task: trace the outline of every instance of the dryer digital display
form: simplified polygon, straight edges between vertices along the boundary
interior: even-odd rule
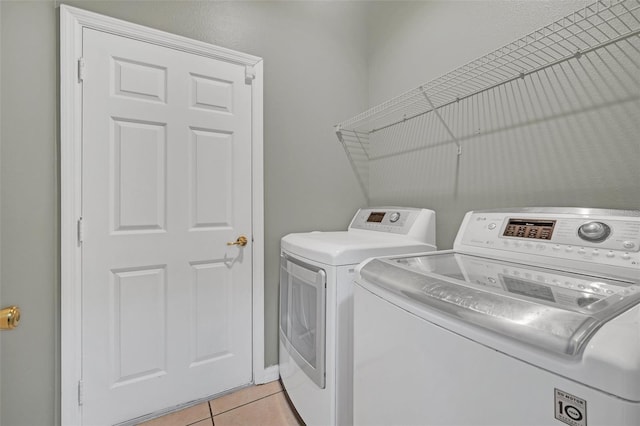
[[[539,220],[517,219],[510,218],[502,236],[549,240],[550,240],[556,223],[556,220]]]
[[[368,224],[369,223],[380,223],[382,222],[385,215],[385,212],[372,212],[367,219]]]

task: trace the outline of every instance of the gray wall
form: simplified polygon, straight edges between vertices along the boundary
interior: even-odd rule
[[[56,28],[53,4],[27,2],[16,4],[2,1],[1,43],[2,112],[0,181],[2,256],[0,281],[3,305],[17,304],[23,309],[20,328],[2,333],[2,383],[2,406],[1,419],[2,425],[27,424],[39,425],[50,424],[56,417],[57,410],[58,338],[59,311],[58,306],[59,282],[58,277],[58,204],[57,171]],[[29,401],[38,401],[36,408]]]
[[[69,1],[71,5],[252,54],[264,58],[265,94],[264,114],[265,122],[264,153],[266,257],[265,308],[265,365],[277,364],[277,301],[279,240],[284,234],[295,231],[344,229],[355,209],[365,204],[354,175],[333,131],[333,124],[367,107],[366,32],[362,3],[297,2]],[[59,265],[58,100],[57,96],[58,62],[57,1],[11,1],[1,0],[1,49],[2,125],[1,134],[1,265],[2,302],[19,304],[24,312],[22,322],[17,331],[2,333],[2,409],[0,423],[4,426],[25,425],[34,426],[55,424],[59,415]]]
[[[521,2],[268,2],[74,1],[69,4],[263,57],[265,61],[265,207],[266,249],[265,317],[266,365],[277,361],[277,290],[279,238],[286,233],[313,229],[324,230],[345,228],[354,209],[366,204],[351,168],[333,133],[332,125],[386,99],[432,79],[579,7],[585,1]],[[1,123],[0,138],[1,244],[0,283],[3,304],[21,304],[24,319],[18,330],[1,334],[1,422],[3,426],[55,424],[58,417],[59,343],[59,258],[57,46],[57,1],[1,1],[0,52]],[[570,106],[570,113],[554,118],[524,114],[507,123],[495,120],[495,113],[469,117],[465,110],[485,111],[484,105],[465,104],[463,108],[444,111],[467,137],[459,160],[450,145],[430,146],[407,158],[400,155],[371,165],[372,203],[434,207],[438,214],[438,245],[448,248],[465,210],[510,205],[582,205],[598,207],[639,207],[638,101],[580,110],[581,102]],[[387,137],[402,144],[443,141],[442,130],[427,118]],[[533,84],[533,101],[539,110],[547,93]],[[505,103],[492,104],[488,106],[505,108]]]
[[[2,71],[2,31],[0,31],[0,100],[2,97]],[[0,413],[2,413],[2,379],[2,369],[0,366]],[[2,286],[0,281],[0,309],[4,308],[4,301],[2,297]],[[0,365],[2,365],[2,340],[0,337]],[[1,101],[0,104],[0,129],[2,128],[2,116]],[[1,258],[2,260],[1,251],[1,243],[0,246],[0,278],[1,280]],[[1,234],[1,207],[0,209],[0,243],[2,239]],[[0,148],[2,145],[2,135],[1,129],[0,131]],[[0,6],[0,24],[2,21],[2,9]],[[0,173],[0,201],[1,199],[1,175]],[[1,149],[0,151],[0,165],[1,163]],[[1,424],[1,416],[0,414],[0,426]]]
[[[640,209],[640,142],[640,107],[637,68],[640,57],[635,38],[635,50],[625,43],[626,52],[620,53],[616,47],[607,48],[483,94],[443,109],[441,114],[462,145],[462,154],[459,158],[451,138],[433,113],[397,126],[372,136],[374,160],[369,164],[371,204],[424,205],[437,212],[437,244],[440,249],[451,248],[458,227],[466,210],[523,206],[566,206]],[[569,0],[565,1],[433,1],[429,2],[373,3],[369,10],[369,95],[372,106],[429,81],[593,2]],[[636,64],[627,61],[630,56]]]

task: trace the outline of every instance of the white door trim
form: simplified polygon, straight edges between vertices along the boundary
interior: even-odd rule
[[[261,58],[238,52],[65,5],[60,5],[60,172],[61,188],[60,192],[61,220],[60,228],[61,246],[61,423],[65,425],[81,425],[81,414],[79,403],[82,346],[81,337],[81,256],[78,221],[82,214],[82,167],[82,85],[79,81],[79,60],[82,55],[82,28],[90,28],[194,54],[247,66],[255,76],[252,83],[252,184],[253,272],[252,295],[253,327],[252,331],[253,353],[253,379],[255,384],[267,382],[272,375],[265,370],[264,361],[264,211],[263,188],[263,63]]]

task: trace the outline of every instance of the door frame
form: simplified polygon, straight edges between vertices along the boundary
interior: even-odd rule
[[[80,407],[82,370],[81,307],[82,264],[81,247],[82,183],[82,85],[80,79],[83,28],[93,29],[194,54],[246,66],[246,77],[252,86],[251,113],[252,189],[252,366],[254,383],[259,384],[273,379],[273,373],[266,371],[264,363],[264,229],[263,144],[263,62],[261,58],[147,27],[61,4],[60,9],[60,220],[61,258],[60,262],[61,300],[60,336],[61,364],[60,382],[61,390],[60,410],[61,414],[61,424],[81,424],[82,420]]]

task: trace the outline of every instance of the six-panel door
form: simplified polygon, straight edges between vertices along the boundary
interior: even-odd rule
[[[230,389],[251,382],[251,239],[246,247],[226,245],[241,235],[251,236],[251,86],[245,82],[245,67],[89,29],[84,29],[83,52],[86,73],[83,83],[83,214],[84,240],[82,244],[83,278],[82,288],[83,416],[84,424],[112,424]]]

